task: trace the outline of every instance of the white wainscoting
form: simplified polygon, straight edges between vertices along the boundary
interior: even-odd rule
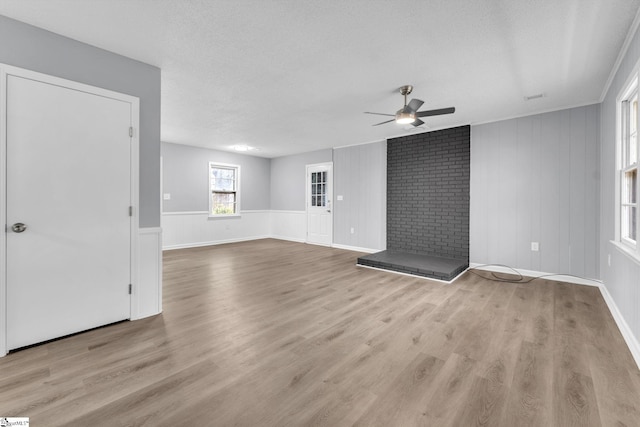
[[[370,254],[386,250],[384,249],[378,249],[359,247],[334,243],[332,246],[333,248],[342,249],[358,252],[368,253]]]
[[[158,227],[151,227],[149,228],[140,228],[138,235],[138,252],[137,256],[138,270],[138,276],[133,285],[132,296],[131,320],[139,319],[155,315],[162,312],[162,228]]]
[[[272,210],[271,212],[270,237],[278,239],[299,242],[306,242],[307,228],[307,217],[305,211],[294,211]]]
[[[167,212],[162,214],[163,246],[164,250],[211,245],[258,239],[270,237],[270,210],[259,211],[241,211],[239,216],[224,218],[209,218],[207,211],[190,212]]]

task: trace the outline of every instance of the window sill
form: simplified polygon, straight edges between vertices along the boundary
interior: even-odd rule
[[[639,254],[632,248],[618,241],[611,240],[610,243],[615,247],[622,253],[632,260],[634,262],[639,265],[640,265],[640,254]]]
[[[229,219],[236,219],[241,218],[241,214],[237,213],[239,214],[234,214],[214,215],[209,215],[208,218],[210,220]]]

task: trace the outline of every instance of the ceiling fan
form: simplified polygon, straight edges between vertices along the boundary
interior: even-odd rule
[[[425,123],[419,117],[433,116],[447,114],[455,113],[455,108],[453,107],[432,110],[420,111],[416,111],[421,107],[424,102],[421,100],[414,98],[407,105],[407,96],[413,91],[413,86],[409,85],[400,87],[400,92],[404,97],[404,107],[399,110],[394,114],[390,114],[370,112],[365,112],[365,114],[371,114],[395,117],[393,119],[372,125],[376,126],[394,121],[399,124],[411,124],[416,127]]]

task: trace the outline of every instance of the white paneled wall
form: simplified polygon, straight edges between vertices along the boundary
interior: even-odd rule
[[[166,213],[162,214],[163,249],[174,249],[227,243],[272,237],[280,239],[302,242],[306,241],[306,211],[264,211],[242,211],[240,216],[236,217],[210,219],[207,212],[178,212]]]
[[[134,296],[132,299],[131,316],[132,320],[138,319],[154,315],[162,312],[162,229],[159,227],[139,228],[138,249],[138,279],[134,286],[132,291]]]
[[[179,212],[163,213],[162,218],[163,240],[163,249],[172,249],[210,245],[257,239],[269,237],[271,217],[270,212],[266,211],[242,211],[240,216],[227,218],[209,218],[208,212]]]
[[[307,225],[306,220],[307,220],[305,211],[293,211],[275,210],[270,212],[271,216],[270,228],[269,233],[270,237],[286,240],[301,242],[306,242]]]

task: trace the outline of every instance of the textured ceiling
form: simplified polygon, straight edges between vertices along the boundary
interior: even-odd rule
[[[162,141],[228,150],[233,144],[248,144],[261,150],[250,154],[272,157],[320,149],[369,142],[414,132],[489,121],[598,102],[640,4],[640,0],[351,0],[345,1],[263,0],[0,0],[1,14],[162,68]],[[456,106],[454,115],[427,118],[421,128],[391,124],[371,127],[385,117],[365,115],[364,111],[393,113],[403,105],[397,87],[407,84],[415,85],[411,96],[425,100],[422,110]],[[525,102],[524,96],[545,93],[542,98]]]

